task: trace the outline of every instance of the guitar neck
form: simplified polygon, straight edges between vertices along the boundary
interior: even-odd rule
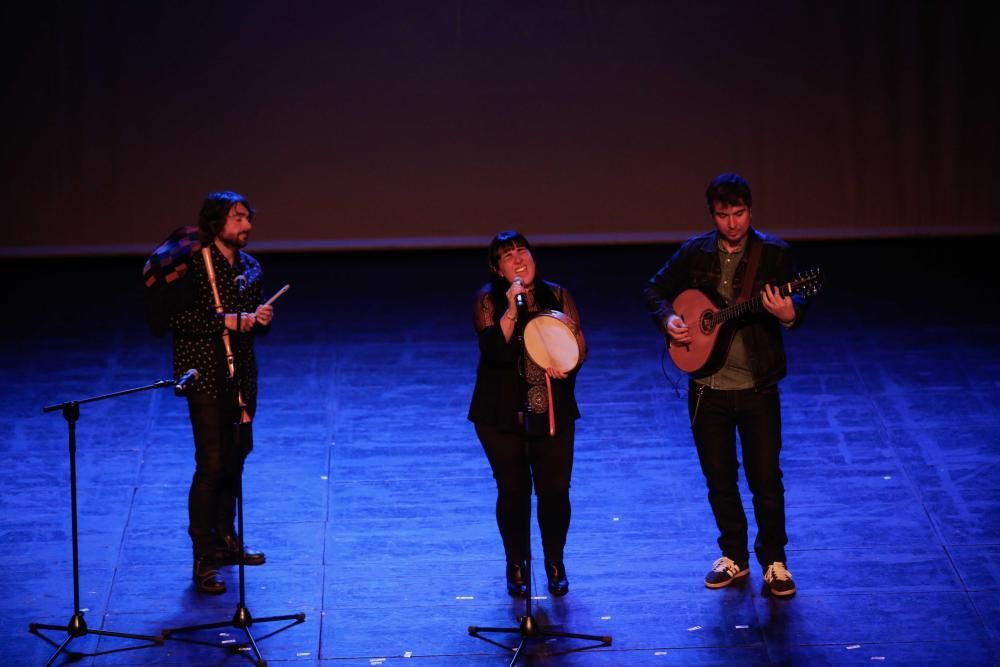
[[[716,322],[724,322],[739,318],[752,313],[760,312],[762,309],[762,298],[760,294],[746,301],[733,304],[718,311],[713,318]],[[794,293],[796,282],[789,282],[777,287],[780,296],[784,297]]]

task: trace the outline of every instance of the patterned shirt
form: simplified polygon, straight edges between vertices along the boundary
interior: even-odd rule
[[[228,390],[228,367],[222,337],[225,328],[223,316],[216,313],[213,296],[203,258],[200,252],[192,257],[191,266],[185,279],[185,308],[173,314],[170,319],[174,345],[174,374],[178,377],[190,369],[196,369],[200,376],[191,386],[191,393],[203,393],[218,398]],[[224,313],[252,313],[261,302],[262,288],[262,273],[259,263],[247,253],[238,250],[232,266],[213,242],[210,246],[218,289]],[[230,332],[236,376],[243,399],[251,409],[255,405],[257,390],[257,369],[254,351],[254,336],[268,329],[257,325],[248,333]]]

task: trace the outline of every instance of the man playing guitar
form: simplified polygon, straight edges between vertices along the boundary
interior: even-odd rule
[[[795,585],[786,567],[784,491],[780,466],[781,426],[778,381],[787,374],[782,332],[800,325],[804,308],[803,296],[775,286],[792,285],[792,267],[789,245],[752,227],[752,197],[749,184],[737,174],[723,174],[712,180],[706,192],[706,201],[715,229],[687,240],[646,285],[645,300],[679,367],[690,373],[688,405],[693,437],[709,492],[709,500],[720,533],[718,543],[722,553],[705,577],[706,588],[721,588],[746,577],[749,563],[748,525],[738,487],[737,432],[758,530],[754,551],[764,573],[764,581],[771,594],[783,598],[795,594]],[[680,303],[694,291],[708,304],[715,303],[737,314],[720,333],[711,318],[715,308],[704,308],[686,319]],[[711,338],[703,358],[685,366],[682,351],[693,350],[703,337]]]

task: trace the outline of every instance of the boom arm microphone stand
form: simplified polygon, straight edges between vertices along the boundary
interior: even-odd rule
[[[255,623],[290,621],[287,625],[261,637],[261,640],[305,621],[305,612],[259,618],[253,618],[246,604],[245,575],[245,565],[243,555],[244,518],[242,461],[238,461],[237,471],[237,533],[239,598],[234,615],[231,620],[162,630],[162,638],[176,638],[174,635],[224,627],[232,627],[243,631],[247,641],[247,645],[226,645],[190,640],[181,640],[243,652],[248,646],[254,655],[254,662],[260,667],[266,667],[267,661],[262,657],[255,638],[251,631],[251,626]],[[233,419],[233,448],[231,455],[235,457],[242,457],[242,416],[244,407],[240,396],[235,363],[231,367],[231,388]],[[239,349],[239,324],[242,313],[236,312],[237,329],[232,338],[232,348]]]
[[[513,667],[522,655],[529,640],[552,638],[577,639],[595,642],[589,645],[558,652],[551,655],[576,652],[612,645],[612,637],[583,634],[551,630],[538,625],[532,614],[532,598],[533,574],[531,550],[531,519],[530,514],[524,524],[525,542],[527,549],[527,568],[525,573],[528,583],[528,594],[525,599],[525,615],[518,618],[519,627],[490,627],[468,626],[468,634],[479,639],[514,652],[509,666]],[[524,359],[525,350],[523,338],[526,309],[518,302],[519,314],[516,331],[517,358],[526,363]],[[516,646],[509,646],[484,636],[483,633],[516,634],[521,638]],[[523,439],[526,460],[530,460],[529,440],[526,432]]]
[[[43,630],[55,630],[67,632],[67,636],[44,666],[51,666],[58,656],[65,651],[77,659],[82,656],[67,650],[72,640],[90,634],[150,641],[151,645],[162,645],[164,638],[160,635],[153,636],[89,629],[80,608],[79,552],[77,501],[76,456],[76,424],[80,415],[79,405],[152,389],[176,386],[173,380],[159,380],[151,384],[98,396],[46,406],[42,409],[44,413],[61,411],[67,423],[68,429],[69,461],[70,468],[71,528],[72,543],[74,612],[66,626],[35,623],[29,623],[29,631],[56,646],[56,643],[38,631]],[[144,644],[133,648],[144,648]]]

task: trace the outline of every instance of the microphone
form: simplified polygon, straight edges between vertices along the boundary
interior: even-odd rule
[[[180,396],[185,394],[191,384],[198,379],[199,373],[197,370],[192,368],[187,371],[179,378],[175,384],[175,395]]]
[[[526,308],[526,302],[524,293],[518,293],[515,297],[515,302],[517,310],[520,312],[524,311]],[[517,284],[523,286],[523,279],[519,276],[514,278],[514,284]]]

